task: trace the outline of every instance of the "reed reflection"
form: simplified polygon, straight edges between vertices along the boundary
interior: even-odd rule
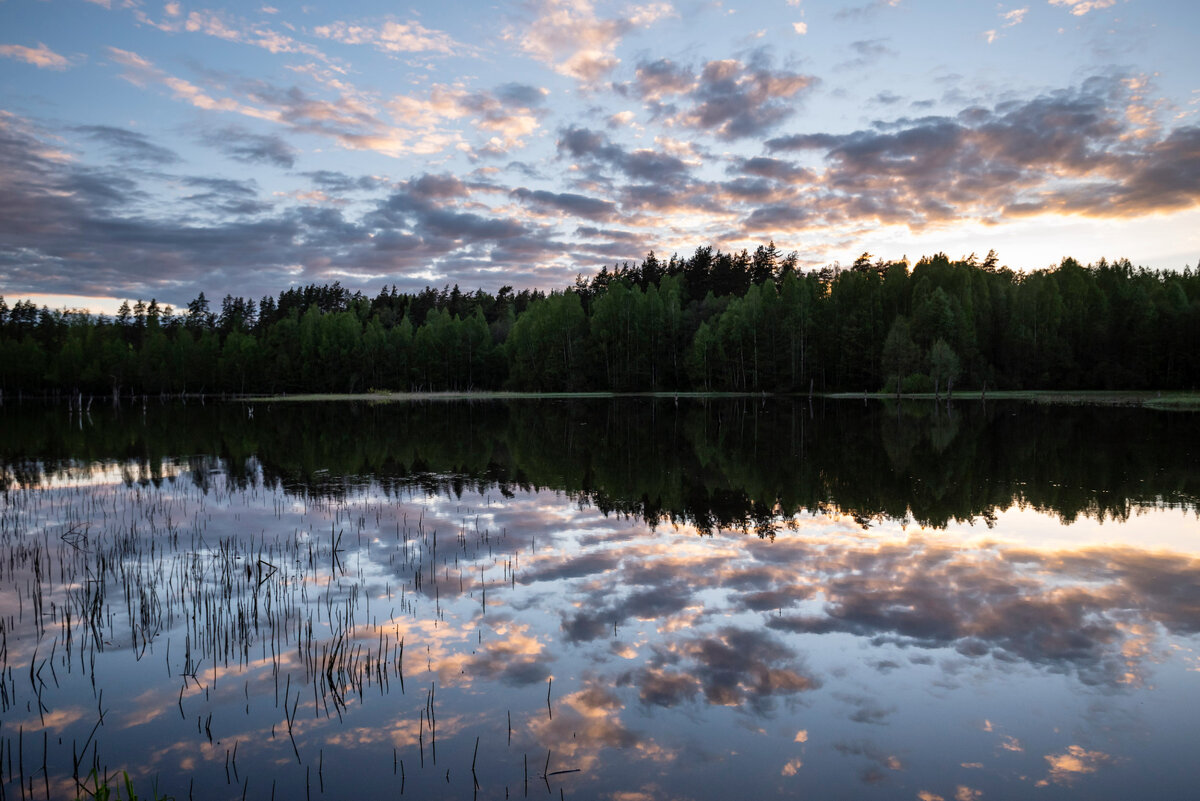
[[[12,733],[47,762],[46,788],[70,795],[96,767],[166,778],[180,797],[193,773],[231,797],[336,793],[341,781],[421,795],[523,792],[527,782],[589,796],[671,792],[703,798],[751,789],[763,797],[837,793],[865,783],[902,796],[1002,795],[1043,782],[1043,792],[1121,788],[1120,777],[1176,768],[1128,733],[1151,731],[1158,748],[1187,739],[1188,725],[1153,703],[1164,686],[1184,705],[1196,695],[1182,680],[1200,623],[1200,555],[1110,542],[1046,548],[1005,540],[1001,519],[1048,531],[1080,517],[1120,522],[1139,509],[1176,505],[1180,520],[1194,514],[1194,477],[1183,466],[1194,433],[1164,414],[1144,425],[1157,453],[1115,439],[1106,454],[1123,466],[1095,466],[1074,452],[1084,440],[1137,424],[1133,410],[1086,410],[1081,421],[1050,412],[967,411],[953,418],[831,407],[817,426],[806,405],[695,406],[676,416],[655,405],[604,404],[581,411],[572,405],[338,408],[368,435],[299,436],[305,426],[340,424],[323,409],[257,410],[253,425],[223,409],[186,409],[210,429],[132,422],[121,441],[72,443],[78,428],[5,429],[5,504],[0,532],[0,629],[7,680],[0,683],[0,749],[12,750]],[[1015,478],[1032,463],[1017,440],[1000,456],[991,427],[1048,436],[1024,450],[1060,454],[1029,483]],[[968,452],[983,462],[959,487],[945,471],[947,458],[959,471]],[[50,435],[37,459],[13,440]],[[642,445],[631,420],[647,424],[661,441]],[[609,438],[635,457],[592,451]],[[479,440],[440,445],[437,436],[476,436]],[[1077,711],[1100,698],[1105,714]],[[4,784],[29,781],[4,769]]]

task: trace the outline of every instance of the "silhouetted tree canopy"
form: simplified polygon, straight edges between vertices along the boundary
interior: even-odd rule
[[[1023,273],[1000,266],[996,253],[953,261],[941,253],[910,265],[861,254],[848,270],[833,266],[801,274],[795,253],[783,256],[772,242],[751,252],[725,253],[702,245],[689,258],[648,256],[642,263],[615,265],[548,295],[535,290],[463,291],[456,285],[409,294],[386,288],[372,299],[334,284],[297,287],[257,300],[226,295],[216,310],[202,292],[180,315],[154,300],[123,304],[116,318],[40,308],[25,300],[10,307],[0,297],[0,391],[22,394],[270,393],[312,391],[523,389],[636,391],[707,390],[774,392],[942,388],[947,385],[1009,389],[1092,389],[1195,388],[1200,378],[1200,274],[1190,269],[1174,272],[1136,268],[1127,260],[1084,266],[1067,257],[1055,268]]]

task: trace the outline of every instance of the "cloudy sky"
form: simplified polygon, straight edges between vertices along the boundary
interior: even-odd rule
[[[1083,261],[1124,256],[1152,268],[1183,268],[1200,256],[1200,5],[1190,0],[864,0],[861,4],[790,0],[530,0],[524,3],[197,3],[142,0],[0,0],[0,295],[102,309],[136,296],[181,306],[197,294],[260,296],[297,284],[335,281],[374,295],[382,286],[561,287],[607,263],[692,252],[699,243],[735,250],[772,240],[810,266],[850,261],[864,250],[889,259],[944,251],[955,257],[992,248],[1014,269],[1043,268],[1070,254]]]

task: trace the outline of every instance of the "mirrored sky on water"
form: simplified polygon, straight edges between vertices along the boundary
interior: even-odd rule
[[[465,491],[461,495],[387,492],[364,476],[339,497],[305,496],[252,482],[240,489],[216,471],[200,489],[180,462],[171,462],[162,486],[127,484],[110,466],[44,490],[12,490],[2,547],[14,555],[0,598],[9,664],[17,676],[44,664],[53,646],[60,686],[48,681],[39,715],[26,679],[0,717],[0,738],[23,726],[27,750],[47,731],[67,744],[50,750],[56,787],[72,788],[70,743],[86,739],[101,706],[109,709],[98,735],[103,763],[145,780],[157,775],[178,796],[190,776],[215,797],[269,797],[268,780],[286,794],[351,786],[444,798],[524,792],[526,769],[538,791],[584,798],[858,797],[948,799],[1025,796],[1119,798],[1142,795],[1151,781],[1159,798],[1187,798],[1200,676],[1200,566],[1194,509],[1138,508],[1124,521],[1079,518],[1068,525],[1049,512],[1013,507],[985,521],[928,530],[899,520],[861,524],[837,512],[798,513],[771,538],[608,515],[555,490]],[[60,575],[46,586],[59,603],[86,588],[86,570],[112,544],[104,652],[64,662],[61,621],[38,638],[30,625],[30,561],[18,546],[39,539]],[[170,622],[151,637],[128,619],[119,574],[137,597],[155,596]],[[328,683],[308,668],[343,635],[350,658]],[[185,599],[225,597],[228,614],[201,604],[201,624],[188,623]],[[378,671],[393,660],[402,637],[404,688]],[[237,615],[253,607],[263,626],[237,633]],[[230,659],[220,638],[248,642],[244,655]],[[261,583],[260,558],[280,570]],[[105,693],[99,705],[89,682],[93,671]],[[194,677],[181,680],[188,660],[200,660]],[[235,745],[238,776],[226,766]],[[88,519],[87,540],[74,539]]]

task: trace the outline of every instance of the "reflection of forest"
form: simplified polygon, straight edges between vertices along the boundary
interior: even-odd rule
[[[206,457],[218,457],[235,483],[253,482],[258,464],[265,481],[298,493],[337,495],[365,479],[374,479],[389,491],[412,489],[457,493],[468,487],[506,492],[541,487],[560,490],[609,512],[694,524],[700,528],[773,530],[779,519],[804,510],[837,509],[861,520],[910,517],[924,525],[943,526],[951,520],[985,519],[1017,502],[1073,519],[1078,516],[1125,518],[1135,506],[1164,503],[1200,507],[1200,429],[1192,415],[1127,408],[1043,406],[1011,403],[959,404],[950,411],[934,406],[740,399],[713,400],[629,399],[383,404],[256,404],[251,415],[245,404],[171,405],[95,410],[81,419],[61,407],[7,406],[0,444],[4,485],[35,483],[48,474],[95,460],[118,460],[141,465],[139,475],[158,482],[164,459],[195,460],[192,481],[207,481]]]

